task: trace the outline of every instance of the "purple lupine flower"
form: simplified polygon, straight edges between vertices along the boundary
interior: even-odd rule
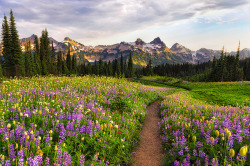
[[[189,153],[188,153],[186,157],[187,161],[190,162],[191,157]]]
[[[46,156],[45,162],[45,166],[49,166],[50,164],[50,159],[47,157]]]
[[[106,161],[105,166],[108,166],[110,164],[109,161]]]
[[[205,166],[209,165],[209,156],[207,154],[204,161],[205,165]]]
[[[180,166],[180,165],[179,161],[175,160],[174,165],[175,166]]]
[[[193,150],[193,156],[197,156],[197,151],[195,150]]]
[[[35,143],[37,147],[40,146],[40,139],[39,141],[38,136],[35,141]]]
[[[81,127],[80,128],[81,133],[85,133],[85,125],[81,125],[83,126]]]
[[[41,155],[37,156],[40,158],[38,158],[39,164],[39,166],[42,165],[43,161],[43,156]]]
[[[186,153],[187,152],[189,152],[189,149],[187,145],[185,148]]]
[[[181,156],[183,155],[183,150],[182,150],[178,152],[178,155]]]
[[[48,118],[46,116],[45,121],[45,126],[48,126]]]
[[[217,158],[213,158],[211,161],[211,165],[214,166],[218,166],[218,159]]]
[[[13,159],[16,158],[14,148],[12,142],[9,146],[9,157]]]
[[[85,156],[82,154],[80,157],[80,166],[84,166],[85,160]]]
[[[22,157],[20,160],[19,158],[18,165],[19,166],[23,166],[24,162],[24,159]]]
[[[3,166],[11,166],[10,160],[6,160],[5,163],[5,165]]]
[[[57,151],[57,157],[55,165],[61,164],[62,162],[62,151],[63,150],[59,149]]]
[[[201,150],[199,150],[199,157],[201,157],[201,158],[206,156],[206,154]]]
[[[39,156],[35,156],[33,160],[32,160],[30,165],[32,166],[36,166],[39,165]]]
[[[64,152],[64,156],[63,161],[64,159],[63,165],[66,166],[70,165],[71,163],[71,157],[69,153],[68,155],[66,151]],[[65,152],[66,152],[66,153],[65,154]]]
[[[45,145],[48,146],[50,145],[50,136],[48,131],[46,131],[45,140]]]
[[[63,143],[66,136],[66,129],[65,131],[64,125],[65,124],[61,123],[60,128],[61,132],[60,130],[60,139],[58,145],[62,145],[62,143]]]
[[[21,149],[18,153],[18,157],[19,161],[18,162],[18,166],[22,166],[24,163],[24,158],[23,160],[24,156],[24,151]]]

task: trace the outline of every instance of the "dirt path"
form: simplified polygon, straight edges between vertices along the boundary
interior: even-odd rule
[[[162,147],[161,146],[161,141],[160,136],[158,132],[158,122],[160,122],[160,118],[158,116],[158,109],[159,109],[158,105],[160,101],[156,101],[151,105],[147,107],[147,110],[148,114],[145,120],[145,122],[142,130],[140,134],[140,145],[137,147],[135,157],[135,163],[131,166],[160,166],[161,164],[161,160],[164,156]]]

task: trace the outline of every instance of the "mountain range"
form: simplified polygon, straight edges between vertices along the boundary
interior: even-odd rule
[[[129,54],[132,53],[133,59],[135,66],[146,66],[149,60],[152,60],[153,65],[156,65],[164,63],[192,63],[194,64],[199,63],[206,62],[213,59],[213,57],[219,58],[222,50],[214,50],[210,49],[202,48],[196,51],[191,50],[180,44],[176,43],[169,49],[164,42],[158,37],[152,41],[148,43],[139,38],[134,42],[123,42],[111,45],[86,46],[78,42],[73,40],[66,36],[63,41],[59,42],[51,37],[50,38],[50,42],[53,43],[53,47],[57,53],[60,49],[64,54],[64,58],[66,58],[66,53],[69,47],[71,51],[71,55],[76,55],[78,62],[91,62],[98,61],[101,57],[103,61],[111,61],[116,58],[120,58],[122,53],[125,60],[128,59]],[[34,48],[34,43],[35,35],[29,36],[31,37],[21,39],[20,43],[23,50],[24,51],[26,41],[30,40],[32,48]],[[242,59],[250,57],[250,49],[246,48],[240,51],[240,59]],[[230,52],[226,54],[236,55],[236,52]],[[2,49],[0,45],[0,55]]]

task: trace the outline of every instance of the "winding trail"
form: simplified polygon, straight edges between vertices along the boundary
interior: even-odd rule
[[[162,165],[161,161],[164,155],[163,150],[161,145],[161,141],[160,136],[158,132],[158,122],[160,122],[160,119],[158,115],[158,111],[159,107],[158,104],[161,102],[158,100],[147,107],[147,110],[148,114],[146,117],[144,125],[142,130],[140,133],[140,140],[141,140],[139,145],[136,149],[135,159],[135,163],[131,166],[158,166]]]

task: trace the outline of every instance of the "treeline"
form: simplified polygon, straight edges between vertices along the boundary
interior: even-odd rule
[[[198,64],[191,64],[187,63],[181,64],[164,64],[153,66],[151,60],[148,62],[147,66],[136,70],[136,74],[138,77],[143,75],[146,76],[155,75],[182,78],[185,80],[192,81],[216,82],[225,81],[233,81],[250,80],[250,58],[245,59],[243,60],[239,60],[240,52],[240,47],[239,45],[236,56],[232,55],[227,55],[223,48],[219,60],[214,57],[213,61],[209,61],[204,63]]]
[[[99,61],[95,61],[93,65],[89,62],[88,64],[82,63],[79,67],[79,74],[84,75],[92,75],[107,76],[111,76],[121,78],[130,78],[134,76],[133,60],[132,57],[131,52],[128,59],[128,63],[126,60],[124,60],[122,53],[120,60],[116,59],[115,59],[111,62],[112,61],[107,62],[105,61],[104,63],[102,59],[99,59]]]
[[[1,74],[2,74],[8,77],[22,77],[26,76],[31,77],[37,75],[46,75],[51,74],[58,75],[65,74],[76,73],[76,57],[74,56],[66,61],[64,59],[60,50],[56,56],[56,54],[52,43],[50,43],[48,32],[46,29],[42,31],[42,35],[39,39],[36,35],[35,38],[35,47],[33,50],[31,47],[31,42],[26,40],[25,47],[25,52],[23,53],[19,42],[19,38],[12,10],[10,12],[10,19],[9,23],[5,15],[2,26],[2,31],[3,59],[1,60],[1,64],[2,69]],[[70,49],[68,53],[70,55]]]
[[[103,62],[101,59],[93,64],[89,63],[85,64],[84,59],[82,63],[78,63],[75,55],[71,56],[70,46],[66,54],[66,60],[64,53],[60,50],[56,53],[52,43],[50,43],[49,37],[47,29],[43,30],[40,39],[35,35],[34,48],[31,47],[31,41],[26,41],[24,54],[22,51],[19,41],[18,33],[16,28],[15,21],[12,10],[10,12],[10,22],[5,15],[2,26],[2,30],[3,58],[1,61],[0,70],[0,74],[9,77],[25,77],[23,76],[31,77],[37,75],[43,75],[43,76],[51,74],[54,75],[68,75],[72,74],[87,75],[93,75],[91,74],[119,77],[133,77],[134,73],[132,55],[130,54],[128,62],[124,60],[122,54],[119,62],[117,59],[116,59],[111,62]]]

